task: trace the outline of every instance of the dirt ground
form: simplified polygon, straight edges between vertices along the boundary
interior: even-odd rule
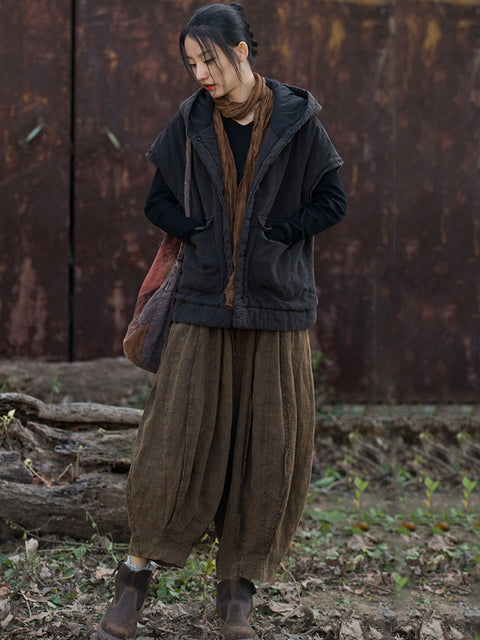
[[[304,516],[291,548],[273,584],[258,585],[254,626],[259,638],[267,640],[295,639],[300,640],[475,640],[480,637],[480,482],[480,408],[472,406],[337,406],[320,407],[311,490]],[[126,549],[93,527],[90,540],[66,540],[19,531],[0,547],[0,640],[46,638],[96,638],[96,626],[113,591],[112,571]],[[121,359],[107,359],[89,363],[72,364],[0,362],[0,391],[20,391],[49,402],[100,402],[113,405],[142,407],[153,377]],[[197,546],[184,570],[157,569],[137,638],[141,640],[172,638],[192,639],[220,638],[214,607],[214,559],[216,544],[212,531]]]

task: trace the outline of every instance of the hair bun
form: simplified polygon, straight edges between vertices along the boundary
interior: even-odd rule
[[[230,7],[237,11],[241,17],[249,40],[247,44],[249,45],[250,56],[254,58],[257,54],[258,48],[258,42],[254,38],[252,30],[249,24],[246,20],[244,14],[244,10],[242,6],[237,2],[231,2]]]
[[[243,16],[244,14],[244,10],[243,8],[239,3],[235,2],[231,2],[230,5],[230,6]]]

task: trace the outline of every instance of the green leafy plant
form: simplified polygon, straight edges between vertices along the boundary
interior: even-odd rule
[[[327,491],[330,487],[340,481],[342,477],[341,473],[331,467],[327,467],[324,473],[323,477],[318,478],[310,483],[310,497],[318,493],[323,491]]]
[[[13,374],[13,375],[5,377],[0,385],[0,393],[6,393],[15,390],[16,383],[17,383],[19,379],[18,375]]]
[[[6,443],[6,444],[10,449],[12,448],[8,433],[9,427],[14,417],[15,413],[15,409],[11,409],[6,415],[0,416],[0,422],[1,420],[0,429],[0,444]]]
[[[50,403],[54,402],[56,396],[57,396],[61,393],[63,389],[62,385],[59,381],[59,372],[57,371],[52,379],[49,399]]]
[[[150,393],[150,388],[144,388],[138,393],[128,397],[127,401],[130,406],[137,408],[143,408]]]
[[[398,599],[400,597],[402,589],[404,589],[408,581],[408,576],[404,576],[400,574],[394,574],[393,578],[395,583],[395,595]]]
[[[358,509],[360,507],[362,496],[369,484],[369,480],[363,480],[357,476],[354,479],[354,484],[356,488],[355,491],[355,497],[354,502]]]
[[[477,485],[477,481],[470,480],[466,477],[463,477],[462,484],[464,488],[463,492],[463,496],[462,503],[466,510],[469,508],[469,503],[470,495],[473,491],[476,485]]]
[[[426,496],[424,501],[428,509],[432,508],[431,507],[431,502],[432,496],[434,492],[438,487],[441,481],[435,481],[431,479],[428,475],[424,480],[424,482],[426,489]]]
[[[195,599],[202,600],[206,599],[206,585],[214,582],[215,570],[215,554],[218,548],[218,539],[211,540],[208,533],[203,536],[200,547],[203,549],[200,553],[195,553],[190,555],[183,569],[167,570],[161,572],[157,575],[156,582],[156,587],[157,595],[162,601],[171,603],[179,601],[186,598],[187,594]]]

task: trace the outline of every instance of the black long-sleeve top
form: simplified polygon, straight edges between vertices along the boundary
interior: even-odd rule
[[[289,244],[300,239],[313,236],[329,227],[345,215],[347,206],[344,192],[336,169],[326,172],[312,193],[312,202],[296,215],[289,219],[276,224],[265,233],[269,239]],[[145,214],[151,222],[168,233],[177,237],[187,243],[203,224],[201,220],[186,217],[160,172],[157,168],[145,207]],[[237,184],[241,181],[250,143],[253,123],[242,125],[233,120],[221,117],[232,149],[237,171]]]

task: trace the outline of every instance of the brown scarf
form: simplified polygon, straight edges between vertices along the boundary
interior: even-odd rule
[[[243,103],[234,103],[225,98],[216,99],[213,117],[219,149],[230,231],[234,270],[225,290],[226,302],[226,307],[232,310],[239,240],[248,197],[259,153],[269,126],[273,107],[273,93],[267,86],[264,78],[255,72],[255,85],[247,101]],[[257,103],[258,105],[254,113],[253,127],[250,145],[245,164],[242,180],[237,187],[237,174],[233,154],[223,124],[221,116],[240,120],[250,113]]]

